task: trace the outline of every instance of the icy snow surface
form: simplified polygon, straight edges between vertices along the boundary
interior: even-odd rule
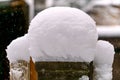
[[[29,61],[30,57],[29,51],[28,48],[29,48],[28,39],[26,39],[26,34],[25,36],[18,38],[12,41],[9,46],[8,46],[6,50],[7,52],[7,56],[11,63],[18,60],[24,60]]]
[[[76,61],[87,62],[91,62],[94,58],[94,50],[97,42],[98,34],[97,36],[96,26],[94,20],[88,15],[82,11],[78,9],[66,7],[56,7],[52,8],[49,8],[39,13],[32,21],[30,25],[28,33],[28,37],[30,42],[30,55],[37,60],[42,61],[47,61],[45,60],[52,61]]]
[[[94,64],[95,70],[94,68],[95,79],[93,80],[112,80],[112,65],[114,58],[114,56],[113,58],[115,51],[114,53],[114,49],[113,45],[106,41],[99,40],[97,43],[96,50],[97,51],[95,57],[94,62],[93,60]]]

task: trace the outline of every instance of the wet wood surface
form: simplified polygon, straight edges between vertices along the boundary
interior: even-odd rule
[[[113,80],[120,80],[120,53],[116,53],[114,58],[113,69]]]
[[[36,69],[38,73],[38,80],[79,80],[79,78],[80,78],[84,75],[88,76],[90,79],[90,80],[94,80],[92,78],[92,72],[91,74],[92,70],[92,66],[91,63],[77,62],[36,62],[35,65],[36,65]]]

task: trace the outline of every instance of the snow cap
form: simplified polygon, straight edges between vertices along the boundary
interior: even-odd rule
[[[13,40],[7,48],[6,50],[7,52],[7,56],[11,63],[12,62],[19,60],[24,60],[29,61],[30,60],[30,56],[28,48],[29,46],[29,44],[27,40],[27,36],[25,34],[25,36],[17,38],[18,39]]]
[[[95,58],[93,62],[94,62],[94,72],[95,76],[94,74],[94,80],[112,80],[112,69],[113,71],[112,65],[114,57],[114,52],[115,54],[114,49],[114,48],[112,44],[106,41],[100,40],[97,42],[96,49],[96,53]]]
[[[97,43],[96,49],[96,53],[98,54],[95,55],[94,64],[95,62],[95,66],[100,65],[107,64],[108,65],[112,65],[114,59],[114,55],[115,53],[113,45],[107,41],[99,40]]]
[[[31,21],[28,32],[28,35],[30,43],[30,55],[37,60],[42,60],[44,61],[49,60],[55,61],[53,60],[63,61],[67,60],[68,61],[78,61],[89,62],[93,60],[94,58],[94,50],[97,42],[98,36],[96,29],[96,25],[94,20],[88,15],[84,12],[79,9],[67,7],[53,7],[46,9],[36,15],[34,19]]]

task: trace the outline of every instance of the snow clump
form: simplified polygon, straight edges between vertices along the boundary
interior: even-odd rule
[[[93,62],[94,62],[94,68],[95,66],[94,72],[94,76],[95,74],[94,79],[95,80],[112,80],[112,65],[114,58],[114,54],[115,54],[113,45],[110,43],[106,41],[100,40],[97,42],[96,49],[96,53],[95,58]]]
[[[24,60],[29,62],[30,58],[29,49],[28,51],[29,45],[29,43],[27,42],[29,42],[27,38],[26,39],[26,34],[25,36],[17,38],[18,39],[13,40],[7,48],[6,50],[7,52],[7,56],[10,61],[10,63],[14,62],[18,60]]]
[[[80,10],[75,8],[65,7],[54,7],[43,10],[42,12],[38,13],[36,17],[31,21],[30,26],[28,32],[28,36],[30,43],[30,55],[37,61],[76,61],[85,62],[89,62],[93,61],[94,57],[95,49],[98,37],[98,35],[96,29],[95,21],[88,15],[84,12]]]
[[[112,65],[114,57],[114,49],[113,45],[106,41],[98,40],[98,34],[96,28],[95,21],[88,15],[82,11],[78,9],[74,8],[66,7],[54,7],[43,10],[42,12],[38,13],[36,17],[31,21],[27,35],[24,36],[13,41],[7,48],[8,57],[11,63],[11,61],[12,61],[24,59],[28,61],[29,61],[31,55],[35,61],[65,61],[76,62],[74,61],[81,62],[89,62],[93,61],[94,67],[94,76],[95,74],[94,80],[111,80],[112,78]],[[88,80],[88,78],[84,76],[79,80]],[[30,56],[29,54],[30,52]]]

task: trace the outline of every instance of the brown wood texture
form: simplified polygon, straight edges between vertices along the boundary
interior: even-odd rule
[[[114,58],[113,69],[113,80],[120,80],[120,53],[116,53]]]
[[[77,62],[36,62],[35,65],[36,65],[36,69],[38,73],[38,80],[80,80],[78,79],[84,75],[88,76],[90,79],[90,80],[94,80],[92,79],[92,75],[91,73],[93,68],[92,67],[91,63]]]
[[[33,61],[31,57],[30,59],[30,80],[38,80],[38,75],[36,71],[34,62]]]

